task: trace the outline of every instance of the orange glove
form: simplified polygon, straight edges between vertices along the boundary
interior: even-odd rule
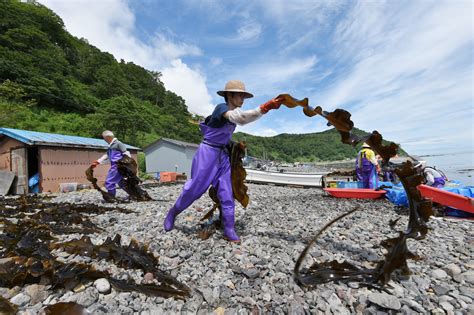
[[[281,105],[283,101],[283,98],[275,98],[271,100],[261,105],[260,104],[260,109],[263,114],[266,114],[269,110],[274,109],[278,109]]]
[[[91,168],[93,169],[98,165],[100,164],[97,160],[93,162],[92,161]]]

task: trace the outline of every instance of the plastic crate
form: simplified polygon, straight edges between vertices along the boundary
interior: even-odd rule
[[[337,182],[337,188],[363,188],[363,184],[362,182],[354,181],[348,181],[350,182],[344,181],[341,181]]]
[[[60,183],[60,187],[59,188],[60,192],[65,193],[69,192],[76,191],[78,186],[78,183]]]
[[[175,172],[160,172],[160,182],[175,182],[176,180],[177,173]]]

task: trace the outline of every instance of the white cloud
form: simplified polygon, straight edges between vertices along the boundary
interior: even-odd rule
[[[256,22],[252,21],[246,23],[240,27],[239,28],[235,37],[230,39],[231,41],[244,42],[250,42],[254,41],[258,39],[262,31],[262,28],[260,24]]]
[[[241,78],[246,83],[247,87],[252,89],[256,95],[275,96],[274,94],[286,89],[302,80],[304,76],[311,74],[312,71],[318,60],[316,56],[311,56],[304,58],[295,58],[251,63],[243,67],[238,69],[238,72],[232,73],[229,77]]]
[[[344,7],[348,5],[347,1],[338,0],[324,1],[298,1],[276,0],[264,0],[260,1],[256,1],[255,5],[267,19],[276,25],[277,36],[279,40],[279,46],[283,48],[286,53],[293,51],[301,51],[306,49],[315,45],[320,45],[320,41],[324,40],[320,34],[332,26],[335,14],[339,13]]]
[[[221,36],[216,36],[212,39],[216,42],[222,43],[228,45],[234,45],[240,48],[247,46],[253,45],[257,43],[262,33],[262,28],[261,24],[255,21],[248,19],[244,19],[241,25],[232,33],[227,35]]]
[[[157,34],[153,41],[153,49],[159,50],[160,54],[165,61],[173,60],[185,56],[198,56],[202,55],[202,51],[196,46],[184,43],[177,42],[173,42],[168,39],[162,34]]]
[[[455,142],[460,146],[462,140],[472,144],[473,128],[473,74],[472,51],[473,46],[472,5],[466,2],[412,2],[409,6],[405,4],[396,10],[391,2],[384,6],[362,2],[339,26],[335,35],[338,57],[352,63],[352,67],[339,76],[333,85],[318,96],[329,110],[337,107],[348,108],[357,127],[367,130],[377,129],[387,138],[399,142],[407,149],[416,153],[431,149],[433,145],[431,138],[439,139],[438,150],[449,147]],[[464,136],[451,137],[451,134],[459,134]],[[417,140],[412,140],[415,133]]]
[[[118,0],[98,1],[86,0],[73,2],[58,0],[40,0],[40,2],[50,8],[62,18],[68,31],[75,36],[85,38],[91,44],[114,55],[115,59],[123,59],[127,61],[131,61],[148,69],[162,72],[162,80],[167,88],[184,98],[190,111],[200,114],[208,114],[211,99],[205,84],[206,78],[201,72],[186,65],[179,58],[186,56],[198,56],[202,54],[201,50],[193,45],[172,40],[163,34],[155,34],[149,43],[145,43],[137,39],[134,34],[135,28],[135,17],[125,1]]]
[[[180,60],[178,59],[172,61],[170,66],[162,70],[163,75],[162,80],[166,88],[181,96],[185,99],[189,109],[192,112],[205,116],[209,115],[213,111],[214,107],[211,103],[212,101],[211,97],[208,93],[205,77],[196,70],[190,68]]]
[[[219,57],[211,57],[210,62],[211,65],[214,66],[218,66],[222,64],[223,63],[223,59]]]
[[[278,133],[273,129],[269,128],[265,128],[260,130],[258,135],[264,137],[269,137],[276,136]]]
[[[338,1],[303,1],[269,0],[237,2],[231,6],[218,0],[184,1],[180,4],[186,11],[201,15],[219,29],[212,32],[216,41],[222,44],[224,31],[235,21],[242,23],[230,37],[240,48],[233,51],[216,49],[211,56],[206,57],[199,47],[176,40],[176,35],[158,34],[145,44],[135,37],[135,18],[126,2],[117,0],[99,1],[78,1],[40,0],[62,16],[69,31],[79,37],[86,37],[91,44],[110,52],[119,59],[131,60],[147,68],[163,72],[163,81],[168,88],[183,96],[192,111],[207,115],[212,109],[207,84],[214,90],[221,88],[228,79],[241,79],[256,96],[252,104],[281,92],[289,92],[296,97],[309,96],[312,106],[319,104],[327,111],[337,107],[349,110],[356,127],[370,131],[376,129],[389,139],[399,142],[407,149],[415,153],[422,153],[430,150],[461,149],[464,141],[472,146],[474,118],[473,80],[474,66],[472,61],[473,41],[472,13],[473,3],[468,1],[362,1],[356,2]],[[296,109],[284,110],[239,129],[254,134],[270,134],[274,131],[290,133],[313,132],[324,128],[324,120],[320,118],[306,118]],[[183,60],[187,56],[197,56],[210,65],[208,79],[198,65],[185,64]],[[266,45],[253,50],[251,45],[244,47],[242,43],[259,44],[264,38]],[[280,122],[275,118],[283,118],[282,112],[288,115]],[[276,39],[269,33],[276,32]]]

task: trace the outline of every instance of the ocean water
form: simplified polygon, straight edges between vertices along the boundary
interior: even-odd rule
[[[420,158],[427,161],[427,166],[434,166],[439,169],[445,173],[449,180],[456,180],[461,181],[464,185],[469,186],[474,186],[474,151],[470,151],[468,152],[462,152],[446,154],[418,155]]]

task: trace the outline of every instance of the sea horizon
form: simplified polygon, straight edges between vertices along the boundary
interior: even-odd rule
[[[445,173],[449,180],[457,180],[462,182],[466,186],[474,186],[474,151],[459,151],[461,152],[443,153],[421,154],[417,156],[426,161],[428,166],[434,167]]]

